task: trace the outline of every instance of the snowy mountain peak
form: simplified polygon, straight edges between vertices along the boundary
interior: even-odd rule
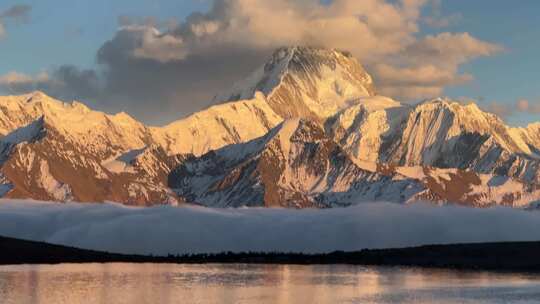
[[[294,145],[303,145],[307,143],[316,143],[321,141],[327,139],[323,129],[318,123],[309,120],[298,118],[292,118],[284,121],[272,129],[265,135],[250,141],[242,143],[230,145],[209,153],[207,155],[216,155],[220,158],[225,159],[235,159],[239,160],[256,155],[260,155],[266,151],[279,154],[286,158],[288,157]]]
[[[43,92],[41,91],[34,91],[24,95],[26,98],[26,102],[32,102],[36,100],[49,99],[49,96]]]
[[[171,154],[188,154],[201,155],[228,145],[246,142],[264,135],[284,120],[271,109],[264,97],[259,95],[254,99],[227,103],[215,105],[170,124],[162,128],[151,128],[153,139]]]
[[[414,109],[414,113],[417,115],[418,119],[423,118],[427,120],[443,122],[446,121],[446,127],[450,128],[454,127],[456,132],[464,131],[469,132],[475,132],[483,134],[489,133],[495,129],[500,129],[505,127],[504,121],[495,115],[481,110],[475,103],[471,103],[465,104],[445,98],[439,98],[418,104]]]
[[[540,123],[518,128],[508,126],[496,115],[482,111],[475,103],[465,104],[446,98],[427,100],[415,105],[402,104],[387,97],[375,95],[372,79],[351,55],[341,51],[309,47],[292,47],[276,50],[267,63],[249,78],[218,99],[218,103],[164,127],[148,127],[124,112],[112,115],[93,110],[79,101],[65,103],[38,92],[17,96],[0,97],[0,187],[8,188],[7,197],[68,201],[115,201],[131,204],[148,204],[185,202],[214,206],[246,206],[317,207],[342,206],[368,200],[402,202],[426,200],[477,205],[503,204],[521,206],[540,199]]]
[[[26,95],[16,96],[0,97],[0,134],[6,136],[20,129],[25,129],[36,121],[46,122],[47,128],[69,140],[72,144],[86,148],[89,152],[107,155],[123,152],[143,147],[150,143],[150,132],[146,126],[124,113],[112,115],[92,110],[80,102],[75,101],[70,103],[63,102],[50,97],[41,92],[34,92]]]
[[[536,122],[538,123],[531,123],[525,128],[531,132],[536,132],[540,138],[540,122]]]
[[[373,96],[375,92],[372,78],[350,54],[341,51],[310,47],[291,47],[278,49],[266,64],[262,66],[246,79],[236,84],[231,91],[217,96],[214,102],[222,102],[251,99],[255,98],[257,92],[262,93],[273,110],[283,118],[303,117],[322,120],[329,117],[341,110],[356,103],[361,97]]]

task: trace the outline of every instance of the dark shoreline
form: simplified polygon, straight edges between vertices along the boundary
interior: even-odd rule
[[[355,252],[336,252],[325,254],[265,253],[237,253],[205,254],[174,256],[156,256],[126,255],[95,251],[4,237],[0,237],[0,265],[41,264],[80,263],[111,263],[115,262],[136,263],[161,263],[194,264],[219,263],[226,264],[236,263],[243,264],[293,264],[297,265],[334,264],[366,265],[373,266],[402,266],[464,270],[480,270],[540,273],[540,242],[482,243],[474,244],[433,245],[410,248],[397,249],[363,250]]]

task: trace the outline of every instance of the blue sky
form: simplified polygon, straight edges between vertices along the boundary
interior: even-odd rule
[[[62,1],[62,5],[50,3],[54,1],[32,0],[23,1],[15,0],[3,0],[0,6],[0,10],[19,4],[26,4],[32,6],[31,19],[29,24],[10,27],[6,38],[0,44],[0,52],[4,58],[0,63],[0,74],[13,70],[28,73],[35,73],[51,66],[60,65],[68,63],[86,66],[91,66],[95,64],[95,54],[104,41],[112,38],[118,27],[118,16],[155,16],[161,19],[183,19],[194,11],[203,11],[208,9],[209,1],[183,0],[178,1],[142,0],[78,0]]]
[[[0,76],[13,71],[31,75],[67,64],[71,64],[84,69],[93,69],[96,65],[96,53],[106,41],[113,39],[118,29],[118,16],[142,17],[151,16],[163,21],[174,20],[180,23],[189,15],[196,11],[207,12],[212,4],[210,0],[92,0],[56,1],[28,0],[23,2],[18,0],[3,0],[0,4],[0,12],[16,4],[26,4],[31,6],[30,21],[26,24],[17,24],[8,20],[4,21],[7,34],[0,42]],[[509,1],[505,0],[450,0],[442,2],[440,16],[458,16],[449,26],[442,28],[431,27],[420,22],[421,31],[415,35],[436,34],[442,32],[466,32],[481,40],[504,46],[504,51],[494,55],[474,59],[459,66],[459,71],[474,75],[474,80],[468,83],[444,88],[444,94],[453,97],[468,97],[476,99],[485,105],[495,102],[513,108],[518,99],[527,99],[532,104],[540,103],[538,72],[540,68],[540,38],[540,22],[537,15],[540,10],[540,1],[534,0]],[[510,123],[516,125],[524,125],[532,121],[540,121],[540,113],[515,113],[505,118]],[[428,15],[431,9],[428,5],[424,10]]]
[[[451,96],[465,96],[475,98],[482,98],[488,101],[497,101],[511,104],[518,99],[526,99],[536,103],[540,103],[540,78],[538,72],[540,68],[540,20],[537,15],[540,10],[540,1],[530,0],[511,1],[499,0],[477,0],[473,1],[461,0],[444,1],[445,12],[449,14],[459,13],[464,17],[450,29],[456,31],[470,32],[482,39],[498,43],[506,48],[505,52],[489,58],[481,58],[463,66],[462,70],[467,71],[474,75],[475,81],[468,85],[447,89],[446,93]],[[520,115],[510,117],[509,122],[520,125],[532,121],[540,121],[540,114]]]

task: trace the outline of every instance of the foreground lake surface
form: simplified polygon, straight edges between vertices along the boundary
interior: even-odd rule
[[[0,298],[2,304],[17,303],[215,303],[439,303],[538,303],[540,299],[540,276],[523,274],[502,274],[483,272],[461,272],[441,270],[351,266],[225,265],[116,264],[62,264],[64,265],[0,266]]]

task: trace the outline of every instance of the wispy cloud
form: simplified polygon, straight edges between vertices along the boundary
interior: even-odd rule
[[[516,109],[519,111],[526,113],[536,114],[540,114],[540,102],[532,102],[528,100],[524,99],[523,99],[516,101]]]
[[[540,102],[536,102],[530,101],[526,99],[520,99],[513,103],[505,103],[496,101],[492,101],[488,103],[480,103],[480,105],[483,109],[487,111],[495,114],[503,118],[507,118],[510,116],[522,113],[535,114],[540,114]]]
[[[0,39],[6,35],[5,23],[10,22],[14,22],[18,24],[25,23],[29,22],[30,18],[31,6],[18,4],[12,6],[8,8],[3,11],[0,10]]]
[[[13,20],[16,22],[25,23],[23,22],[28,22],[30,18],[31,6],[22,4],[18,4],[10,7],[1,13],[0,14],[0,18]]]
[[[442,12],[442,6],[443,4],[441,0],[431,0],[428,5],[431,6],[431,14],[424,17],[422,21],[427,25],[434,28],[443,28],[447,27],[452,26],[460,22],[463,18],[462,14],[458,13],[454,13],[449,15],[444,15]]]
[[[94,70],[81,70],[74,66],[70,65],[65,65],[53,71],[53,74],[43,71],[35,75],[31,75],[15,72],[10,72],[4,75],[0,75],[0,87],[9,93],[14,94],[22,92],[27,92],[37,90],[42,90],[46,91],[50,94],[60,96],[66,99],[91,98],[98,96],[101,91],[99,78]]]

